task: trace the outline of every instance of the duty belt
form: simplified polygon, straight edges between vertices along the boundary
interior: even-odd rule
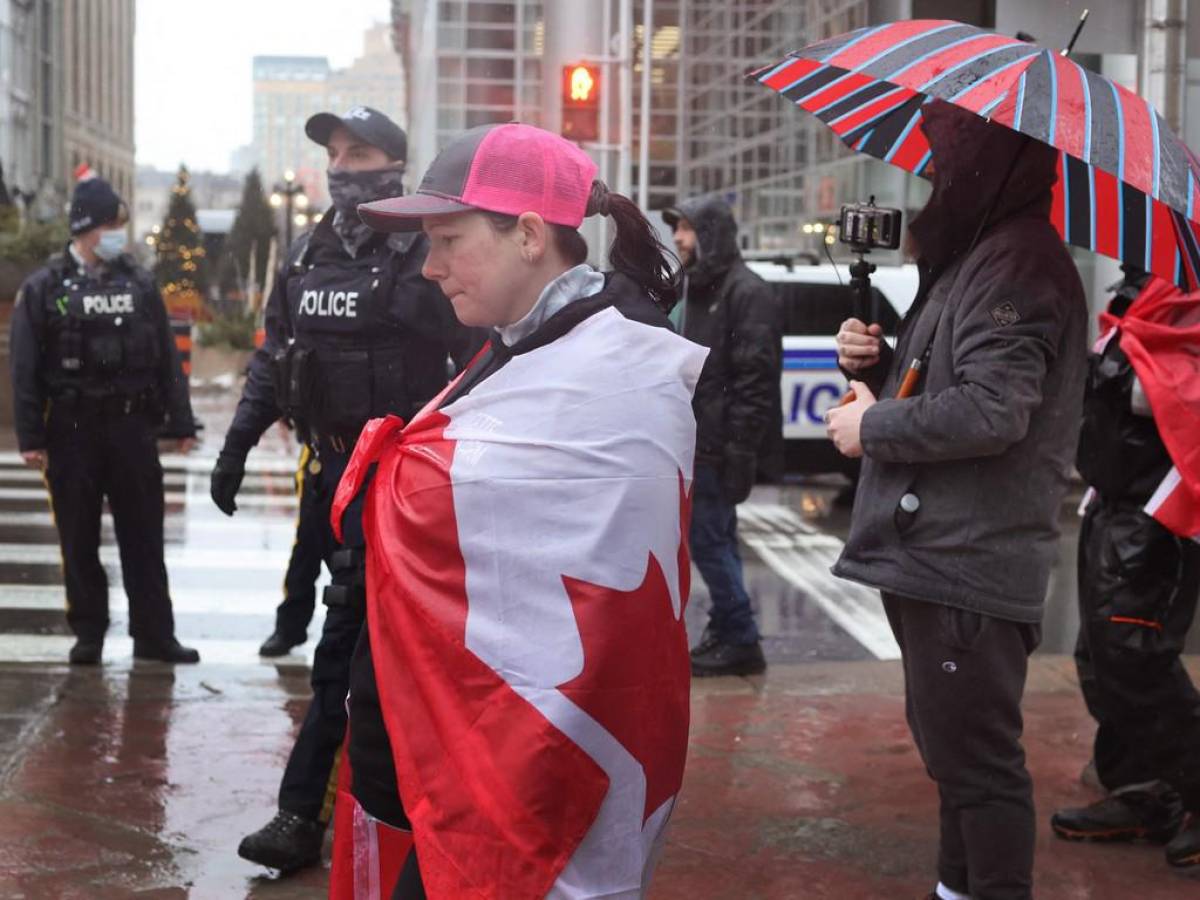
[[[352,434],[320,433],[314,429],[310,429],[313,444],[319,457],[322,449],[330,450],[341,455],[347,455],[352,452],[358,439],[359,433]]]
[[[145,393],[133,395],[104,395],[92,396],[74,391],[68,391],[52,398],[52,405],[77,414],[94,414],[106,417],[115,417],[140,413],[150,409],[153,404],[150,398]]]

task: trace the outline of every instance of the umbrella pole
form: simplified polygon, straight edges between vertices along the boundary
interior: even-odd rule
[[[1084,26],[1089,15],[1090,10],[1085,8],[1082,13],[1080,18],[1067,46],[1061,52],[1062,57],[1068,57],[1072,50]]]

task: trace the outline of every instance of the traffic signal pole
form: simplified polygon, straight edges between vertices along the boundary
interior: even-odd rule
[[[617,0],[620,4],[619,22],[620,40],[619,44],[620,86],[619,112],[620,116],[617,191],[629,197],[632,192],[632,154],[633,98],[632,94],[633,66],[632,38],[633,34],[633,15],[632,0]]]
[[[651,101],[651,80],[654,0],[643,0],[642,68],[639,141],[638,190],[637,204],[645,213],[649,202],[649,156]]]

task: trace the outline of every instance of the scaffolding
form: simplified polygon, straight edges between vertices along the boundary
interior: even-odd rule
[[[679,105],[681,132],[678,166],[681,195],[721,195],[736,211],[744,247],[765,250],[814,249],[816,240],[800,231],[805,222],[832,220],[840,203],[858,196],[864,185],[863,160],[854,157],[828,130],[762,86],[745,81],[745,73],[777,60],[802,45],[868,24],[868,1],[860,0],[681,0],[684,48],[681,65]]]

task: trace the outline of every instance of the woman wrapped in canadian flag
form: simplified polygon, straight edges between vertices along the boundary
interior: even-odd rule
[[[688,592],[687,521],[696,429],[690,400],[707,352],[673,333],[665,313],[675,296],[669,258],[635,203],[595,182],[596,165],[573,143],[531,126],[508,124],[470,130],[437,156],[415,194],[360,206],[363,221],[381,231],[424,229],[432,244],[423,274],[439,283],[463,324],[493,328],[492,340],[462,375],[410,422],[375,420],[363,433],[334,503],[334,521],[362,490],[366,495],[368,627],[356,653],[351,676],[349,752],[353,797],[341,796],[331,895],[338,898],[636,898],[644,895],[682,780],[687,745],[689,662],[683,612]],[[579,227],[585,215],[611,215],[616,227],[609,274],[592,269]]]

